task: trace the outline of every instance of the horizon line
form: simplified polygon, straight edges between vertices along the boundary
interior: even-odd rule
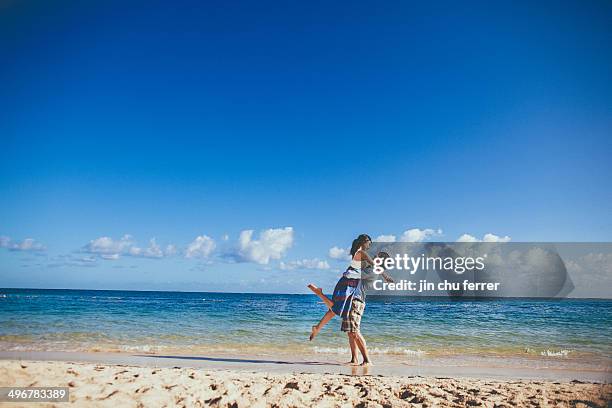
[[[102,289],[72,288],[36,288],[32,287],[28,288],[20,287],[1,287],[0,290],[10,289],[15,290],[39,290],[92,291],[138,292],[180,293],[202,293],[225,294],[229,294],[268,295],[311,295],[308,293],[292,293],[270,292],[235,292],[213,291],[155,290],[121,289]],[[472,300],[491,299],[536,299],[540,300],[544,299],[553,300],[573,299],[582,300],[612,300],[612,297],[608,298],[604,297],[549,297],[511,296],[507,297],[483,296],[421,296],[399,295],[377,295],[370,293],[369,297],[401,298],[422,299],[451,299],[455,300],[460,299]]]

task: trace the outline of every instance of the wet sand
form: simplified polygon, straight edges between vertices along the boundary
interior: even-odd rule
[[[303,357],[278,353],[274,355],[230,354],[184,354],[176,353],[164,355],[149,353],[34,351],[0,351],[0,360],[23,360],[85,362],[104,364],[118,364],[154,367],[187,367],[203,369],[224,369],[273,373],[307,373],[361,375],[452,377],[485,378],[507,380],[522,379],[560,381],[611,382],[612,376],[610,369],[604,370],[600,367],[580,365],[574,366],[557,360],[485,358],[481,357],[476,359],[452,357],[448,358],[399,358],[391,356],[374,356],[374,366],[367,368],[348,366],[343,364],[349,359],[349,355],[327,354],[316,354]]]

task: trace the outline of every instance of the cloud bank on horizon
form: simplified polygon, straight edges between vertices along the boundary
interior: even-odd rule
[[[124,257],[140,258],[153,260],[176,257],[187,259],[205,260],[209,263],[251,263],[261,265],[268,265],[273,261],[280,261],[274,265],[279,270],[287,271],[296,270],[319,270],[323,271],[332,269],[329,262],[342,262],[350,260],[349,247],[332,246],[327,253],[327,259],[316,257],[291,260],[283,260],[296,241],[294,227],[271,228],[259,231],[257,235],[254,230],[244,230],[239,233],[238,240],[232,243],[228,235],[224,234],[218,241],[204,233],[196,237],[182,249],[178,245],[171,243],[162,246],[158,244],[156,238],[150,238],[148,246],[140,246],[128,233],[117,239],[105,235],[94,239],[72,253],[56,255],[48,266],[58,267],[62,265],[61,259],[64,265],[89,267],[95,266],[97,260],[114,261]],[[394,234],[382,234],[373,239],[377,242],[422,242],[443,237],[443,231],[439,228],[413,228],[403,231],[398,240]],[[34,239],[28,238],[17,242],[3,235],[0,239],[0,248],[6,248],[11,251],[46,252],[47,247]],[[501,237],[491,233],[486,233],[481,240],[469,234],[462,234],[456,241],[461,242],[508,242],[512,239],[508,236]]]
[[[318,276],[316,280],[329,286],[350,259],[348,247],[333,246],[322,256],[292,259],[290,253],[296,243],[295,230],[292,226],[259,230],[242,230],[233,241],[226,233],[217,239],[205,234],[197,236],[185,245],[170,243],[161,246],[154,237],[150,239],[148,245],[139,245],[131,235],[126,234],[117,239],[105,236],[98,237],[69,253],[50,254],[50,248],[33,238],[14,240],[6,236],[0,236],[0,247],[13,254],[29,254],[44,259],[43,266],[54,271],[71,268],[78,270],[93,270],[104,265],[123,268],[115,264],[121,259],[140,259],[146,262],[156,263],[163,259],[173,263],[171,270],[190,267],[194,271],[210,273],[212,268],[224,268],[232,263],[258,266],[251,269],[259,275],[257,282],[262,285],[262,289],[283,290],[279,283],[288,278],[287,283],[301,288],[306,281]],[[577,297],[601,296],[606,297],[606,292],[601,289],[610,279],[612,254],[592,252],[579,257],[566,259],[566,266],[577,286],[574,292]],[[399,234],[381,234],[375,237],[374,242],[452,242],[443,240],[444,234],[442,228],[411,228]],[[480,238],[470,234],[462,234],[453,242],[480,243],[506,243],[511,241],[511,236],[486,233]],[[243,290],[253,289],[253,284],[247,284],[241,279]],[[198,288],[197,283],[192,282],[190,289]],[[295,273],[301,273],[301,280],[297,279]],[[140,265],[146,270],[148,263]],[[224,286],[230,291],[231,286]],[[133,264],[132,269],[139,267]],[[180,264],[181,260],[188,263]]]

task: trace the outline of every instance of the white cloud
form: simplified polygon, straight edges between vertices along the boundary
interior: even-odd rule
[[[340,248],[340,247],[335,246],[331,248],[330,247],[328,254],[329,258],[341,260],[350,260],[349,249]]]
[[[10,237],[6,236],[0,236],[0,248],[6,248],[11,251],[28,251],[35,252],[42,251],[46,250],[46,246],[32,238],[27,238],[20,242],[13,241]]]
[[[128,251],[129,255],[137,257],[156,258],[161,258],[165,255],[160,246],[156,242],[155,238],[150,239],[150,246],[147,248],[141,248],[134,246],[130,247]]]
[[[380,235],[374,239],[374,242],[395,242],[396,240],[396,236],[394,235]]]
[[[510,242],[512,237],[506,236],[501,237],[490,233],[484,235],[482,240],[479,239],[469,234],[464,234],[460,236],[457,240],[457,242],[484,242],[495,243],[495,242],[499,243]]]
[[[133,243],[132,239],[130,235],[125,235],[119,240],[114,240],[110,237],[105,236],[92,240],[83,248],[84,252],[93,254],[108,255],[121,254],[127,252]]]
[[[501,237],[490,233],[486,233],[483,238],[483,242],[508,242],[512,239],[508,236]]]
[[[162,258],[173,254],[176,250],[174,245],[168,245],[165,251],[158,245],[155,238],[152,238],[148,247],[144,248],[135,245],[131,236],[126,234],[118,240],[106,236],[91,240],[88,244],[83,247],[82,252],[97,255],[104,259],[110,260],[114,260],[118,259],[122,256],[126,256],[150,258]]]
[[[260,264],[268,264],[271,259],[280,259],[293,244],[293,227],[286,227],[284,228],[270,229],[260,232],[258,239],[253,239],[254,230],[245,230],[240,233],[239,240],[239,244],[237,258],[244,261],[254,262]]]
[[[415,228],[411,229],[405,231],[400,238],[400,242],[421,242],[429,239],[433,237],[440,236],[442,235],[442,229],[435,229],[437,230],[426,228],[428,229],[421,229]]]
[[[612,279],[612,253],[590,253],[575,260],[570,259],[565,261],[566,266],[568,271],[574,274],[582,274],[586,272],[593,275],[597,275],[606,276]]]
[[[475,237],[469,234],[462,234],[457,240],[457,242],[479,242],[479,240]]]
[[[18,243],[16,243],[9,247],[9,249],[17,251],[42,251],[46,249],[44,245],[31,238],[27,238],[22,241]]]
[[[184,255],[188,258],[207,258],[212,252],[216,247],[215,241],[211,238],[205,235],[202,235],[197,237],[192,243],[190,243]]]
[[[287,262],[287,263],[281,261],[279,266],[281,270],[309,269],[318,270],[327,270],[331,268],[328,262],[324,260],[320,260],[316,258],[312,259],[305,259]]]

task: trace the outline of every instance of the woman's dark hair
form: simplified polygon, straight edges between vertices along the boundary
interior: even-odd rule
[[[353,239],[352,245],[350,251],[351,258],[352,258],[360,247],[367,241],[372,241],[369,235],[365,234],[360,234],[354,241]]]

